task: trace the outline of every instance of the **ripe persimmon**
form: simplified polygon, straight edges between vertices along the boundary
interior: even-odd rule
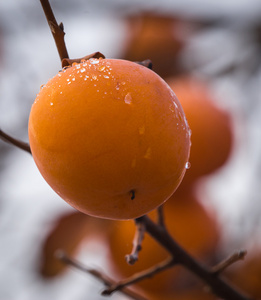
[[[202,287],[200,288],[202,289],[193,287],[189,288],[185,291],[179,292],[180,291],[175,291],[167,294],[163,292],[162,294],[146,294],[144,295],[146,299],[153,300],[201,300],[216,300],[216,296],[210,293],[204,291]]]
[[[153,70],[163,78],[175,74],[178,68],[177,63],[177,56],[180,52],[184,43],[180,36],[184,37],[187,31],[181,32],[185,24],[185,22],[175,17],[171,14],[151,12],[142,12],[144,13],[132,14],[126,18],[127,27],[127,31],[124,50],[123,51],[123,58],[132,61],[141,61],[149,58],[153,64]]]
[[[177,242],[192,255],[200,259],[214,259],[215,250],[219,242],[219,229],[217,221],[214,215],[204,208],[194,194],[183,194],[183,196],[174,194],[164,205],[165,221],[167,229]],[[150,236],[146,234],[142,244],[142,249],[139,254],[139,260],[133,265],[128,265],[125,259],[125,255],[130,253],[132,248],[132,241],[134,236],[135,228],[134,222],[130,220],[128,221],[115,222],[115,227],[109,239],[110,252],[112,264],[111,266],[116,276],[125,277],[144,270],[168,258],[170,254],[163,248]],[[184,280],[180,272],[185,272],[180,266],[175,266],[160,273],[151,278],[146,279],[139,283],[137,283],[137,287],[142,289],[145,292],[167,294],[176,291],[179,287],[180,280]],[[156,211],[152,211],[149,215],[154,221],[156,216]],[[162,295],[161,299],[165,299]]]
[[[183,77],[174,77],[167,79],[167,82],[174,91],[181,103],[185,113],[192,132],[191,141],[191,148],[190,159],[191,167],[184,180],[184,184],[205,175],[209,175],[225,164],[228,159],[232,149],[233,141],[233,132],[232,119],[228,112],[223,109],[216,104],[208,86],[206,82],[200,80],[189,76],[185,76]]]
[[[66,269],[66,265],[57,258],[55,253],[59,250],[65,251],[68,255],[72,255],[76,253],[89,230],[88,216],[77,211],[67,213],[59,217],[54,223],[43,244],[42,249],[40,267],[40,274],[44,277],[49,278],[60,274]]]
[[[171,89],[155,72],[139,64],[123,60],[111,59],[90,59],[64,69],[51,79],[41,89],[32,106],[29,121],[29,140],[32,154],[36,164],[42,175],[55,192],[71,205],[82,212],[94,216],[111,219],[129,219],[138,217],[156,208],[170,197],[179,185],[184,175],[189,155],[190,145],[190,130],[180,103]]]

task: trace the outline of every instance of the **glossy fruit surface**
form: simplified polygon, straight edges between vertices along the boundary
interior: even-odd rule
[[[168,199],[179,185],[184,175],[189,155],[190,143],[190,131],[182,108],[174,93],[165,82],[154,72],[138,64],[128,61],[112,59],[91,59],[72,66],[61,71],[43,86],[36,98],[31,110],[29,121],[29,139],[33,157],[42,175],[50,186],[66,201],[75,208],[87,214],[99,217],[113,219],[129,219],[138,217],[152,210]]]
[[[195,195],[191,194],[187,194],[186,196],[177,198],[175,193],[164,205],[164,211],[166,227],[175,240],[189,253],[200,259],[206,259],[212,257],[219,242],[219,230],[217,222],[214,215],[208,211],[200,204]],[[110,239],[111,259],[113,263],[112,268],[121,278],[134,274],[150,267],[168,258],[169,254],[152,238],[146,234],[142,244],[142,249],[139,255],[139,260],[133,265],[128,265],[125,259],[125,255],[130,253],[132,249],[132,241],[134,236],[135,228],[133,221],[123,221],[119,222],[115,222],[115,228],[112,232]],[[187,287],[183,285],[187,280],[184,276],[182,267],[178,266],[164,271],[151,278],[145,280],[137,284],[137,286],[147,292],[154,293],[169,293],[176,292],[182,285],[181,290]],[[156,212],[154,211],[149,214],[152,219],[156,220]]]
[[[233,143],[233,132],[232,119],[228,112],[223,109],[216,104],[213,96],[206,82],[200,80],[192,77],[187,76],[187,77],[170,78],[167,81],[179,99],[185,112],[188,122],[192,132],[191,141],[191,148],[190,159],[191,167],[189,171],[186,175],[184,183],[196,179],[201,176],[210,174],[225,164],[229,157]]]

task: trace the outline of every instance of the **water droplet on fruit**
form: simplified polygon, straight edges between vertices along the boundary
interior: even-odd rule
[[[53,106],[53,103],[51,101],[50,105]]]
[[[145,133],[145,126],[143,126],[139,128],[139,134],[142,135]]]
[[[151,157],[151,155],[152,151],[150,147],[146,150],[146,152],[144,156],[145,159],[150,159]]]
[[[98,64],[99,62],[99,60],[94,58],[92,58],[88,61],[90,61],[90,64]]]
[[[124,99],[124,102],[129,105],[132,104],[132,97],[130,93],[127,93]]]
[[[191,163],[189,162],[187,162],[185,166],[186,169],[189,169],[191,167]]]
[[[97,76],[96,75],[92,75],[92,79],[95,80],[97,80]]]
[[[110,76],[104,75],[104,78],[108,79],[109,77]]]
[[[87,69],[83,68],[79,71],[82,73],[86,71],[86,70]]]
[[[101,72],[105,70],[105,66],[104,65],[100,65],[98,68],[98,72],[99,71]]]

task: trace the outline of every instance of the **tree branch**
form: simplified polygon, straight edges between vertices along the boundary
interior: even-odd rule
[[[158,273],[163,271],[171,267],[176,264],[176,261],[171,257],[160,263],[148,269],[138,273],[136,273],[132,276],[126,279],[121,281],[116,284],[109,287],[102,292],[102,295],[110,295],[116,291],[118,291],[130,285],[138,282],[147,278],[150,278]]]
[[[140,219],[144,222],[146,229],[147,233],[149,234],[169,252],[175,258],[178,263],[193,273],[198,277],[204,281],[210,288],[214,294],[223,299],[228,300],[251,300],[251,298],[245,296],[231,286],[218,276],[204,266],[202,265],[193,258],[184,250],[178,245],[164,228],[160,227],[152,221],[150,220],[148,216],[142,216]]]
[[[212,268],[212,273],[216,275],[218,275],[230,266],[236,262],[244,259],[247,253],[247,251],[246,250],[242,250],[233,254],[229,257]]]
[[[138,259],[138,254],[140,250],[141,252],[142,246],[142,242],[144,238],[145,231],[145,227],[143,222],[139,222],[139,218],[135,220],[136,229],[133,241],[133,248],[131,254],[127,255],[126,256],[126,260],[128,264],[133,265]]]
[[[0,129],[0,139],[13,145],[31,154],[31,150],[29,144],[14,138],[4,132]]]
[[[58,25],[49,2],[49,0],[40,0],[43,9],[49,26],[55,42],[60,58],[61,61],[66,58],[69,58],[68,52],[65,43],[64,38],[65,34],[62,22]]]
[[[116,284],[116,282],[104,274],[100,272],[95,269],[87,268],[89,267],[84,266],[80,263],[66,255],[65,251],[60,250],[56,252],[56,257],[66,264],[71,266],[86,273],[90,274],[93,276],[108,287],[117,285]],[[148,300],[143,297],[132,291],[124,287],[122,287],[121,292],[125,295],[135,300]]]

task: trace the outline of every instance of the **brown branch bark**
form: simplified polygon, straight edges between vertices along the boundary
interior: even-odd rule
[[[212,268],[212,273],[216,275],[220,274],[221,273],[230,266],[236,262],[244,259],[248,251],[242,250],[233,254],[229,257]]]
[[[143,216],[139,218],[145,224],[147,233],[149,234],[169,252],[175,259],[178,263],[193,273],[207,284],[213,293],[222,299],[229,300],[252,300],[249,297],[244,295],[218,276],[204,266],[198,262],[177,244],[165,229],[159,226],[150,220],[148,216]]]
[[[162,206],[159,206],[157,210],[158,218],[157,222],[159,226],[164,227],[165,227],[164,212],[164,205],[160,205]]]
[[[128,264],[133,265],[138,259],[139,252],[141,251],[142,247],[142,242],[144,238],[145,231],[145,227],[143,223],[144,222],[135,221],[136,229],[133,241],[133,247],[132,252],[128,255],[126,255],[126,260]]]
[[[118,291],[130,285],[138,282],[147,278],[150,278],[158,273],[163,271],[171,267],[176,264],[176,261],[171,257],[160,263],[148,269],[141,272],[137,273],[130,277],[126,279],[121,281],[116,284],[109,287],[102,292],[102,295],[110,295],[116,291]]]
[[[31,150],[29,144],[14,138],[4,132],[0,129],[0,139],[13,145],[31,154]]]
[[[65,34],[62,22],[58,25],[49,2],[49,0],[40,0],[43,9],[49,26],[55,42],[60,58],[61,61],[66,58],[69,58],[68,52],[66,46],[64,39]]]
[[[109,287],[111,286],[115,286],[116,282],[109,277],[95,269],[92,269],[87,267],[75,260],[66,255],[66,253],[61,250],[58,250],[56,254],[59,259],[66,264],[71,266],[86,273],[90,274],[107,286]],[[135,300],[148,300],[143,297],[132,291],[124,287],[122,287],[121,292],[125,295]]]

